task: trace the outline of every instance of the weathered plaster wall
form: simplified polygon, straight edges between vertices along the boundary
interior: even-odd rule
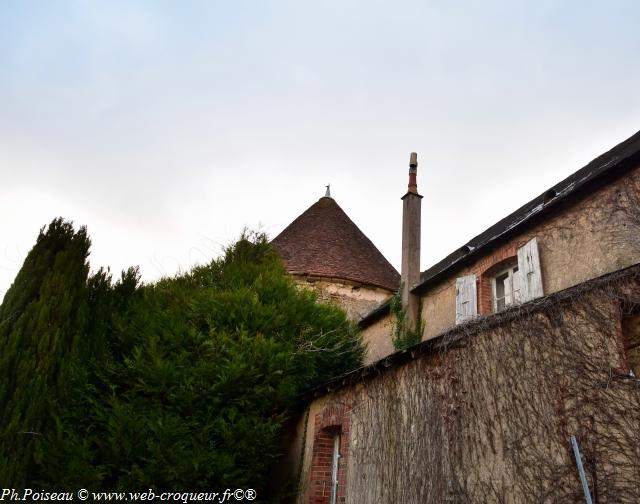
[[[426,295],[422,297],[422,318],[424,321],[424,328],[423,339],[429,339],[451,328],[455,323],[455,309],[456,303],[455,280],[453,282],[449,281],[442,283],[429,291]],[[447,313],[452,310],[452,313]]]
[[[393,326],[393,318],[387,315],[362,331],[363,342],[367,345],[367,351],[364,364],[366,365],[376,361],[394,352],[392,340]]]
[[[318,294],[320,300],[327,303],[333,303],[341,307],[347,314],[350,319],[355,321],[359,320],[368,313],[378,306],[393,294],[389,291],[375,286],[370,286],[366,285],[339,279],[320,278],[307,276],[303,277],[293,276],[297,283],[301,286],[312,289]]]

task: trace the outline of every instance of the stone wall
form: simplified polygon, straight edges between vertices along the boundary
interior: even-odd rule
[[[577,437],[594,502],[636,503],[640,490],[640,380],[630,376],[617,339],[623,304],[640,299],[640,265],[573,288],[452,329],[431,342],[425,342],[402,362],[379,368],[365,376],[356,374],[350,383],[311,402],[309,414],[299,428],[306,431],[306,441],[300,449],[302,467],[298,499],[300,503],[328,504],[328,496],[317,489],[328,487],[316,447],[325,417],[333,427],[348,418],[348,439],[344,440],[342,496],[347,503],[532,503],[547,502],[582,503],[584,498],[569,441],[571,434]]]

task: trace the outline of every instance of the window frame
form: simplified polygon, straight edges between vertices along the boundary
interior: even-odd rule
[[[341,454],[340,455],[341,435],[340,431],[335,431],[333,438],[332,465],[331,470],[331,485],[330,504],[337,504],[339,484],[339,470]]]
[[[508,267],[507,265],[491,276],[492,294],[492,305],[493,313],[498,313],[522,302],[522,279],[520,275],[520,284],[518,289],[514,289],[514,275],[520,271],[518,262],[517,261],[510,261]],[[498,279],[507,275],[506,279],[509,283],[509,294],[507,293],[507,289],[505,289],[504,295],[499,298],[498,295]],[[499,300],[504,300],[504,307],[500,308],[498,306]],[[507,296],[511,297],[510,301],[507,304]],[[516,297],[516,292],[518,293]]]

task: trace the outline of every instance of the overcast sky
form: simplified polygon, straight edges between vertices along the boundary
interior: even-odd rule
[[[406,190],[409,152],[419,152],[418,185],[423,196],[422,269],[426,268],[478,233],[640,129],[640,3],[636,1],[368,1],[55,1],[3,1],[0,5],[0,299],[10,285],[41,228],[58,215],[88,227],[92,240],[91,267],[110,266],[115,271],[138,264],[146,282],[212,259],[247,226],[274,236],[323,194],[328,183],[337,202],[398,270],[400,266],[401,197]]]

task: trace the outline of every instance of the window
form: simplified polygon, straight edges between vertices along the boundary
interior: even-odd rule
[[[493,301],[493,308],[494,312],[499,312],[512,305],[522,302],[521,287],[521,275],[517,264],[510,266],[503,270],[492,279]]]
[[[314,504],[340,504],[346,502],[346,487],[349,450],[349,429],[351,404],[337,402],[328,404],[320,412],[316,413],[313,427],[314,433],[311,465],[309,473],[309,494]]]
[[[543,296],[542,276],[538,248],[537,239],[535,237],[517,250],[517,255],[495,266],[497,273],[491,273],[492,301],[493,312],[497,313],[511,306],[538,298]]]
[[[336,433],[334,436],[333,441],[332,468],[331,473],[331,497],[330,504],[336,504],[337,502],[339,479],[339,466],[340,452],[339,454],[340,446],[340,433]]]
[[[508,244],[494,252],[491,256],[483,258],[477,262],[479,277],[473,274],[457,278],[455,285],[456,302],[455,323],[460,324],[470,320],[478,315],[478,306],[483,315],[499,312],[511,306],[544,296],[543,290],[542,275],[537,238],[533,238],[521,247],[516,249],[515,243]],[[495,262],[491,264],[492,258]]]

